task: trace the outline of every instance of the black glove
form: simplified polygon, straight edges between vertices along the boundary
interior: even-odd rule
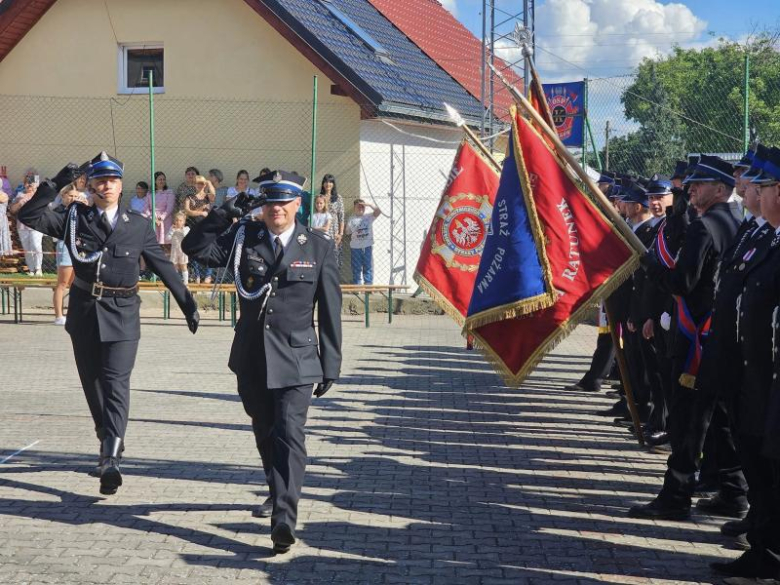
[[[639,261],[642,268],[646,271],[651,271],[654,267],[660,266],[658,260],[655,254],[651,251],[647,251],[644,255],[640,257]]]
[[[74,163],[68,163],[65,167],[61,169],[51,181],[58,192],[64,188],[67,184],[73,183],[80,174],[79,166]]]
[[[672,188],[673,198],[673,206],[674,214],[678,216],[683,216],[687,210],[689,202],[689,196],[687,190],[688,189]]]
[[[195,310],[187,315],[186,314],[186,319],[189,330],[194,334],[195,334],[198,328],[199,323],[200,319],[199,312]]]
[[[318,384],[316,388],[313,393],[315,397],[320,397],[327,393],[334,384],[335,380],[331,379],[324,379],[324,381]]]
[[[224,211],[228,218],[233,219],[239,219],[248,213],[251,203],[251,199],[245,192],[241,192],[235,197],[229,199],[219,208]]]

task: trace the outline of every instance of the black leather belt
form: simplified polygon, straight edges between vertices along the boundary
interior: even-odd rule
[[[108,297],[123,298],[128,298],[137,294],[138,290],[138,285],[129,288],[119,287],[112,287],[94,282],[88,282],[78,277],[74,277],[73,286],[87,292],[96,298]]]

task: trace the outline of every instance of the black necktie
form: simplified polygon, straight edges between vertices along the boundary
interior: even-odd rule
[[[107,234],[111,234],[113,229],[109,220],[106,213],[105,212],[101,214],[101,224],[103,228],[106,232]]]
[[[283,246],[281,240],[279,236],[277,236],[274,241],[275,245],[274,255],[275,257],[275,263],[277,266],[280,264],[284,251]]]

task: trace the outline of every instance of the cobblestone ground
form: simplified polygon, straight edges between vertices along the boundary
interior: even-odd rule
[[[266,494],[252,435],[225,364],[232,332],[229,326],[209,320],[193,338],[181,322],[146,321],[132,388],[132,407],[124,467],[126,485],[113,497],[100,497],[96,480],[86,474],[96,460],[97,444],[78,381],[67,335],[39,313],[18,326],[0,317],[2,378],[0,416],[0,583],[300,584],[309,583],[489,584],[556,583],[656,583],[719,582],[706,568],[709,561],[738,554],[723,548],[717,519],[698,516],[690,524],[628,520],[627,506],[647,499],[658,489],[664,458],[637,450],[626,432],[593,412],[610,404],[604,396],[560,391],[583,371],[594,346],[595,329],[583,326],[553,352],[520,391],[503,387],[477,353],[467,352],[455,326],[445,317],[397,317],[392,325],[375,321],[368,330],[356,319],[345,323],[345,362],[342,381],[329,395],[314,402],[308,427],[310,463],[300,512],[299,543],[288,556],[271,556],[268,521],[252,519],[251,510]]]

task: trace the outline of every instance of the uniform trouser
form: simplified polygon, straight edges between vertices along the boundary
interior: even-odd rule
[[[671,362],[667,355],[667,341],[663,331],[657,329],[651,341],[647,342],[651,347],[646,348],[646,359],[652,359],[654,369],[650,379],[653,405],[649,419],[655,431],[666,431],[668,418],[672,384]]]
[[[136,357],[139,340],[108,342],[101,342],[88,335],[71,335],[78,372],[84,393],[94,422],[97,435],[99,439],[110,437],[124,438],[128,422],[130,391],[130,378]]]
[[[746,537],[751,545],[751,554],[764,568],[774,572],[773,578],[780,579],[780,462],[762,456],[763,437],[748,435],[740,432],[737,443],[740,457],[749,488],[751,511],[751,523]]]
[[[695,476],[708,432],[712,434],[716,447],[716,452],[720,493],[726,500],[745,503],[747,487],[731,432],[728,415],[724,403],[711,393],[686,388],[677,384],[673,393],[668,422],[668,430],[672,452],[668,459],[664,483],[660,497],[673,505],[690,506],[695,484]],[[681,367],[674,367],[673,372],[681,372]]]
[[[650,397],[650,388],[641,349],[642,338],[639,332],[629,332],[627,328],[624,328],[623,333],[624,347],[624,351],[634,398],[641,419],[646,420],[649,411]]]
[[[582,378],[579,383],[583,388],[599,390],[604,379],[608,376],[615,360],[615,350],[611,335],[610,333],[599,333],[597,339],[597,343],[589,369]]]
[[[245,410],[251,418],[257,447],[260,454],[273,504],[271,522],[272,528],[282,521],[294,529],[297,521],[299,499],[301,494],[307,458],[304,429],[313,389],[313,384],[271,389],[267,388],[263,376],[240,374],[238,378],[238,390]]]

